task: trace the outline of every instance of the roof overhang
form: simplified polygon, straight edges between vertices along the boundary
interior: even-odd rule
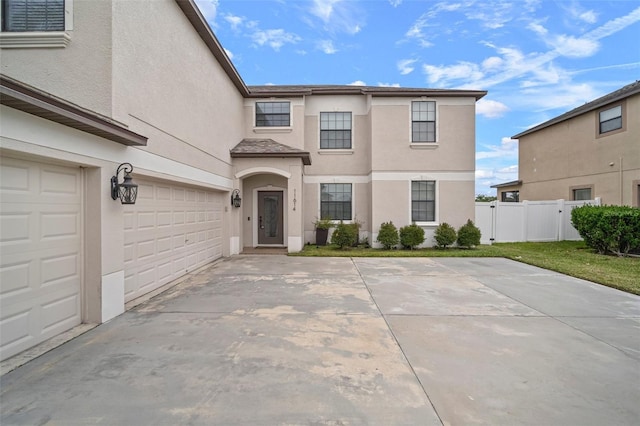
[[[476,90],[433,89],[417,88],[379,87],[342,85],[276,86],[268,86],[248,86],[250,98],[283,97],[299,97],[311,95],[370,95],[376,97],[472,97],[478,100],[486,95],[488,91]]]
[[[0,104],[88,133],[125,145],[134,146],[146,146],[148,138],[131,131],[124,126],[106,117],[80,107],[62,99],[36,89],[3,75],[0,75]]]
[[[491,188],[501,188],[505,187],[518,186],[522,184],[522,180],[515,180],[517,181],[512,181],[494,185],[491,186]]]

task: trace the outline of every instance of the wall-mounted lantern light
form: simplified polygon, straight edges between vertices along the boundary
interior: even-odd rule
[[[134,183],[130,175],[133,170],[131,163],[123,163],[118,166],[115,176],[111,177],[111,196],[113,200],[120,198],[122,204],[135,204],[138,190],[138,185]],[[122,183],[118,183],[118,176],[121,170],[124,172],[123,181]]]
[[[234,189],[231,195],[231,205],[237,208],[239,208],[241,205],[241,199],[239,195],[239,189]]]

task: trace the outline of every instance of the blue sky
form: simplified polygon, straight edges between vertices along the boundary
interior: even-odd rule
[[[596,1],[529,0],[507,1],[329,0],[283,1],[271,0],[197,0],[199,7],[247,85],[280,84],[341,84],[487,90],[489,94],[477,103],[476,142],[476,194],[496,195],[491,185],[517,179],[518,145],[510,137],[524,130],[617,89],[640,78],[640,0]]]

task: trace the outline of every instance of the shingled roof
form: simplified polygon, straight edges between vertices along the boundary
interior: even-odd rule
[[[559,116],[540,124],[514,136],[512,136],[513,139],[517,139],[523,136],[567,120],[580,115],[597,109],[608,104],[624,99],[636,94],[640,93],[640,80],[638,80],[617,90],[565,113]]]
[[[286,158],[297,157],[302,159],[304,165],[311,165],[310,153],[306,151],[283,144],[277,142],[272,139],[248,139],[243,140],[230,151],[231,158],[263,158],[267,157]]]

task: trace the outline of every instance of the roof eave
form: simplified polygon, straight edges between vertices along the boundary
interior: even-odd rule
[[[234,158],[300,158],[304,165],[311,165],[310,152],[299,152],[293,153],[289,152],[281,153],[260,153],[238,152],[231,152],[231,157]]]
[[[108,118],[26,85],[3,75],[0,78],[0,104],[73,128],[128,146],[146,146],[148,138],[132,131]]]

